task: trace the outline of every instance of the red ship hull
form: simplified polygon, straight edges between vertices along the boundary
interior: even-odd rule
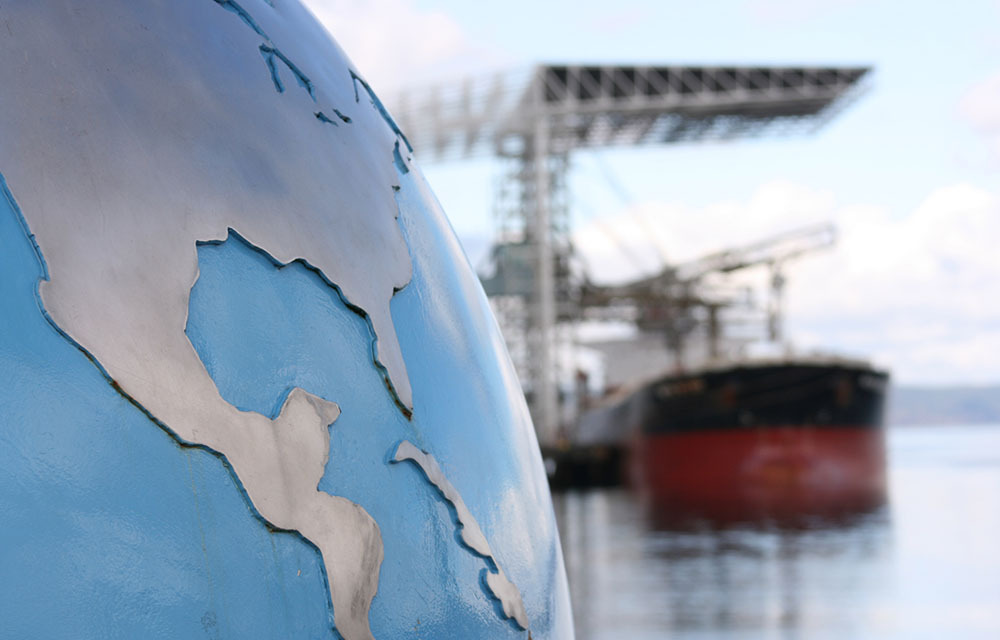
[[[885,438],[882,422],[887,375],[862,364],[787,360],[778,362],[741,365],[665,377],[646,386],[622,404],[618,414],[629,425],[627,470],[631,484],[647,498],[658,518],[681,519],[693,516],[723,521],[806,518],[816,516],[834,518],[868,512],[886,503]]]
[[[724,522],[755,521],[767,518],[786,520],[807,517],[836,519],[874,510],[886,502],[885,443],[883,430],[869,427],[788,425],[656,434],[638,434],[630,444],[629,469],[631,483],[649,500],[655,514],[670,519],[704,518]]]

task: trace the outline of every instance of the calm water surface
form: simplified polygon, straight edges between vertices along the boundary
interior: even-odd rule
[[[571,589],[578,640],[798,638],[857,638],[1000,639],[1000,430],[999,426],[896,427],[888,431],[890,497],[886,508],[836,522],[812,522],[791,527],[766,522],[721,529],[705,524],[670,530],[654,528],[634,498],[625,491],[595,491],[554,496]]]

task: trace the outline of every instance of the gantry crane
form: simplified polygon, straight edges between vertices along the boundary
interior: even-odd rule
[[[386,100],[421,162],[494,155],[503,161],[503,175],[495,193],[496,256],[509,262],[505,272],[520,271],[520,276],[486,283],[527,395],[541,443],[553,442],[559,422],[556,355],[567,339],[558,331],[558,319],[577,313],[567,266],[572,254],[566,174],[571,154],[581,149],[736,139],[816,129],[856,96],[869,67],[684,66],[542,64],[524,72],[494,74],[458,82],[404,91]]]

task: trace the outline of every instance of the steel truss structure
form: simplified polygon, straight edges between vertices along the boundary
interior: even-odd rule
[[[484,279],[528,396],[540,442],[550,444],[556,439],[560,420],[556,363],[560,345],[559,319],[574,316],[568,265],[571,253],[566,173],[572,153],[580,149],[738,139],[811,131],[822,125],[859,94],[869,67],[659,66],[619,65],[539,65],[525,72],[501,73],[444,85],[405,91],[388,100],[394,116],[421,161],[456,160],[489,155],[503,158],[503,174],[496,192],[497,241],[494,247],[494,274]]]

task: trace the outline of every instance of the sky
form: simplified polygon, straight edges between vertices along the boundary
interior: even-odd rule
[[[869,358],[890,370],[898,383],[925,385],[1000,384],[1000,82],[1000,0],[964,0],[955,3],[889,0],[727,0],[696,2],[620,0],[614,3],[522,1],[481,3],[453,0],[306,0],[379,94],[494,70],[524,68],[536,62],[702,64],[871,65],[875,70],[859,99],[815,133],[789,138],[607,150],[575,154],[570,177],[574,240],[598,280],[615,281],[657,270],[664,255],[677,262],[813,222],[831,221],[839,230],[835,248],[802,258],[788,270],[786,324],[796,346]],[[443,164],[423,163],[417,158],[475,264],[494,228],[490,212],[496,167],[489,159]]]

